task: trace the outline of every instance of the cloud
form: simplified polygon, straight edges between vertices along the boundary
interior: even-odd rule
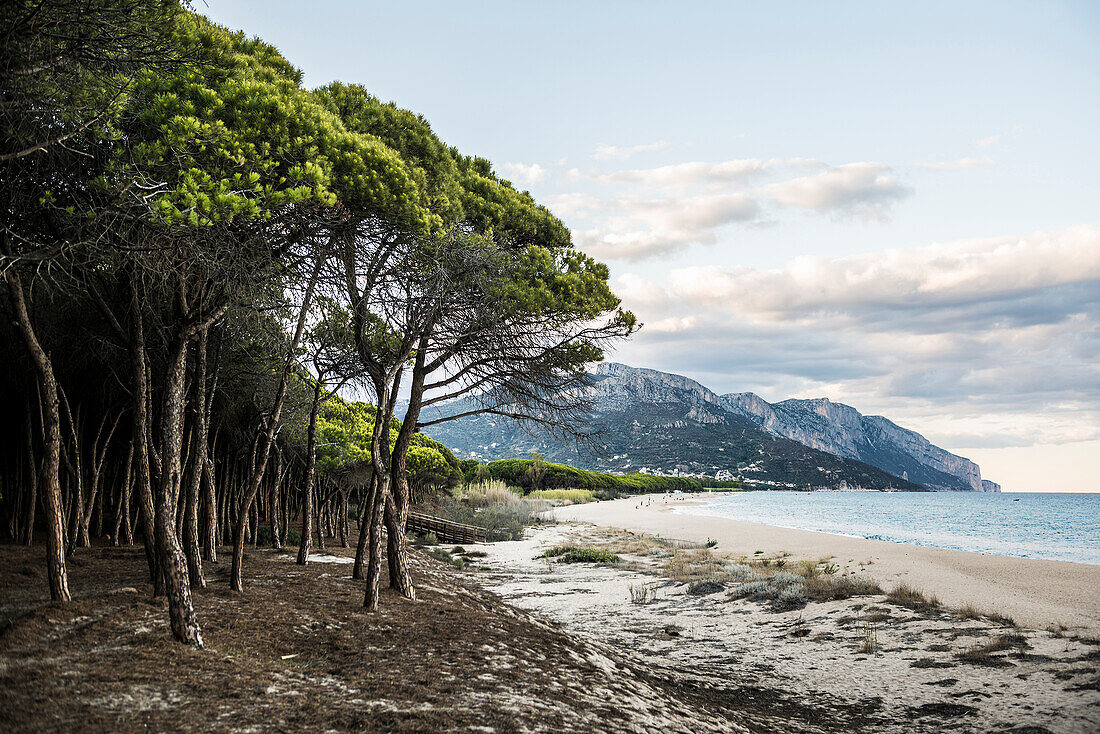
[[[991,166],[995,164],[995,160],[989,157],[976,158],[974,157],[964,157],[955,160],[947,161],[923,162],[915,164],[915,167],[920,169],[938,171],[952,171],[979,168]]]
[[[843,213],[882,218],[891,205],[911,194],[887,165],[876,163],[854,163],[834,167],[812,158],[735,159],[713,163],[696,161],[645,169],[627,169],[599,174],[570,169],[565,176],[572,183],[587,181],[612,186],[615,194],[570,193],[547,197],[550,208],[572,225],[576,242],[587,252],[601,258],[639,260],[696,244],[709,245],[717,243],[719,229],[728,225],[761,226],[771,224],[781,208],[800,207],[824,213]],[[809,175],[783,179],[807,169],[815,171]],[[760,186],[759,178],[781,180]]]
[[[974,142],[974,147],[988,147],[997,143],[1002,137],[1001,133],[979,139]]]
[[[651,187],[677,187],[712,184],[729,183],[749,178],[781,163],[779,160],[741,159],[716,163],[696,162],[688,162],[646,169],[621,170],[606,174],[592,175],[593,180],[605,183],[615,183],[638,184]]]
[[[591,157],[597,160],[624,159],[628,158],[637,153],[657,151],[667,147],[666,141],[658,141],[652,143],[629,146],[614,146],[602,143],[597,145]]]
[[[826,396],[890,418],[949,448],[1029,445],[1100,439],[1100,227],[1084,225],[1053,232],[958,241],[837,259],[797,258],[776,270],[703,266],[674,270],[658,282],[627,273],[615,280],[616,291],[647,326],[614,356],[623,361],[687,374],[722,392],[752,390],[769,400]]]
[[[690,244],[714,244],[717,240],[716,230],[725,225],[756,221],[761,215],[761,208],[756,200],[746,194],[731,193],[727,194],[701,194],[670,198],[651,198],[629,197],[607,200],[590,197],[572,197],[559,202],[574,213],[600,214],[603,226],[574,232],[574,238],[584,251],[597,257],[637,260],[657,255]]]
[[[538,163],[528,164],[508,162],[503,164],[502,168],[510,175],[521,182],[530,185],[544,180],[547,174],[547,170]]]
[[[890,168],[884,164],[872,162],[856,162],[833,167],[819,173],[797,178],[763,187],[759,192],[783,207],[797,207],[822,212],[844,212],[881,218],[889,207],[912,194],[912,190],[902,184]]]
[[[793,259],[781,270],[726,269],[713,266],[701,266],[673,271],[669,278],[671,292],[684,300],[701,303],[724,302],[736,296],[740,304],[758,314],[781,318],[823,312],[858,313],[871,305],[877,309],[910,310],[933,307],[944,308],[967,304],[980,308],[999,299],[1007,299],[1006,308],[1031,294],[1054,287],[1082,283],[1100,282],[1100,227],[1083,225],[1052,233],[1037,233],[1023,237],[1000,237],[958,241],[905,250],[893,250],[832,260],[808,256]]]

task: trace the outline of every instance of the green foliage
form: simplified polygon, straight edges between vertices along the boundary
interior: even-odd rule
[[[547,557],[557,557],[562,563],[618,563],[621,559],[616,553],[600,548],[581,546],[567,545],[565,546],[557,546],[547,551]]]

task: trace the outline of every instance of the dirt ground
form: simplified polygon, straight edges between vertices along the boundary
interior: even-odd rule
[[[207,649],[194,651],[171,640],[164,601],[152,598],[141,549],[101,547],[80,550],[71,558],[70,585],[75,600],[66,606],[49,602],[42,547],[0,546],[0,730],[18,732],[258,731],[475,732],[619,732],[766,731],[728,717],[737,701],[710,701],[708,692],[650,674],[603,647],[565,634],[468,581],[469,574],[415,552],[414,568],[420,599],[412,603],[387,592],[381,614],[362,610],[362,583],[351,580],[349,564],[323,563],[295,566],[292,554],[250,549],[245,565],[246,593],[234,595],[227,586],[228,561],[208,568],[209,587],[194,594]],[[327,553],[347,558],[352,551],[332,548]]]

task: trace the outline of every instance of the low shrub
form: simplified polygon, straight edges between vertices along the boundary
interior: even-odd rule
[[[619,555],[607,550],[593,547],[571,546],[557,546],[547,551],[546,556],[551,557],[557,557],[561,562],[568,563],[618,563],[620,559]]]
[[[725,585],[718,579],[704,579],[700,580],[689,582],[687,590],[689,594],[702,596],[719,592],[725,589]]]

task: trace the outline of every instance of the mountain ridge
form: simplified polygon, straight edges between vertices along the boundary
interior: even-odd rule
[[[925,490],[922,486],[856,458],[823,451],[781,435],[781,421],[772,420],[774,431],[763,430],[759,416],[748,416],[731,403],[731,396],[722,396],[686,376],[606,362],[593,373],[589,389],[595,405],[586,429],[600,432],[607,448],[603,454],[587,453],[536,428],[528,429],[509,419],[493,415],[472,416],[433,427],[432,435],[463,455],[483,460],[522,457],[537,451],[551,460],[597,470],[615,472],[646,471],[653,473],[688,474],[746,481],[766,486],[804,489],[808,487]],[[760,412],[771,416],[775,409],[756,395],[741,401],[754,403]],[[423,419],[431,420],[440,409],[427,411]],[[450,405],[447,412],[461,412],[465,406]],[[796,412],[797,405],[789,405],[779,411]],[[844,405],[855,421],[859,413]]]

